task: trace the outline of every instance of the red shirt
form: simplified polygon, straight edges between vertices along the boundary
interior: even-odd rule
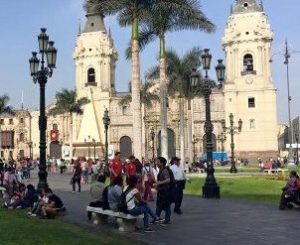
[[[134,163],[130,162],[126,165],[126,168],[128,177],[132,176],[136,176],[136,165]]]
[[[111,170],[110,173],[110,178],[112,182],[117,176],[123,177],[122,176],[122,165],[121,160],[115,159],[113,159],[110,163],[110,169],[114,171],[114,174]]]

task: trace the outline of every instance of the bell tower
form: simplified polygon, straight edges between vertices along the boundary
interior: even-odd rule
[[[115,91],[115,65],[117,58],[117,53],[114,47],[113,41],[109,32],[108,34],[104,25],[103,16],[91,13],[87,13],[86,18],[86,23],[83,31],[78,36],[75,50],[73,54],[73,58],[75,61],[76,75],[75,73],[76,81],[76,88],[78,96],[82,97],[86,96],[88,90],[92,90],[95,99],[105,96],[111,96]]]
[[[105,140],[103,132],[104,132],[104,127],[102,121],[102,117],[106,108],[110,109],[111,98],[115,95],[115,69],[117,58],[117,53],[112,39],[110,33],[106,31],[102,15],[96,14],[88,10],[86,17],[86,23],[83,31],[80,30],[77,38],[75,50],[73,54],[73,58],[75,62],[75,75],[77,99],[84,97],[89,98],[89,103],[84,106],[82,115],[73,115],[74,128],[73,131],[73,145],[79,149],[80,147],[87,148],[87,139],[93,139],[98,144],[104,145]]]
[[[273,37],[273,33],[266,14],[265,14],[262,3],[257,4],[256,0],[236,0],[235,4],[232,8],[227,24],[222,42],[226,57],[227,77],[224,88],[225,110],[225,119],[228,126],[229,114],[233,113],[236,123],[240,117],[243,122],[242,132],[235,136],[235,148],[238,156],[248,158],[252,156],[261,157],[270,157],[276,155],[277,149],[277,116],[276,91],[272,79],[270,59],[271,55],[271,48]],[[229,142],[226,149],[230,149]]]

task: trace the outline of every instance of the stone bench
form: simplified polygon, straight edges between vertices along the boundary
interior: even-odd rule
[[[143,215],[135,216],[128,214],[127,214],[120,212],[115,212],[111,210],[103,210],[102,208],[96,207],[87,206],[86,210],[92,213],[92,220],[93,224],[103,224],[107,223],[108,217],[115,217],[118,225],[118,230],[121,232],[131,232],[135,230],[135,225],[138,218],[143,218]]]
[[[288,169],[276,168],[278,169],[264,169],[264,172],[267,172],[269,175],[273,173],[275,174],[276,172],[277,174],[281,172],[282,173],[288,172]]]

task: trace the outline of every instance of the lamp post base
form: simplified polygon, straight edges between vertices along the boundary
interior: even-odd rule
[[[46,171],[47,170],[42,170],[40,169],[38,174],[39,178],[39,181],[37,187],[38,190],[42,190],[46,188],[48,188],[47,178],[48,174]]]
[[[202,188],[202,197],[204,198],[211,199],[216,198],[214,199],[219,199],[220,197],[220,187],[216,184],[218,183],[205,183],[205,184]]]
[[[230,173],[237,173],[238,171],[235,165],[232,165],[230,169]]]
[[[293,157],[293,148],[291,147],[289,148],[288,157],[288,166],[295,166],[294,158]]]

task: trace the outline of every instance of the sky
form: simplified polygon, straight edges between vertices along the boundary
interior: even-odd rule
[[[46,99],[48,104],[54,99],[55,93],[63,88],[73,89],[75,85],[73,53],[80,22],[83,27],[85,20],[85,14],[82,7],[85,0],[0,0],[1,5],[0,12],[0,83],[1,87],[0,95],[7,94],[11,97],[10,104],[15,108],[20,108],[23,93],[24,108],[33,109],[39,107],[39,86],[33,83],[30,74],[28,61],[31,56],[31,52],[38,50],[37,36],[40,32],[40,27],[46,27],[51,40],[55,41],[55,46],[58,50],[57,68],[54,72],[53,77],[48,80],[46,91]],[[230,7],[236,0],[202,0],[201,3],[203,12],[217,27],[216,33],[208,34],[197,31],[184,31],[168,34],[166,38],[166,46],[176,50],[181,56],[193,47],[209,48],[213,57],[212,64],[216,64],[216,60],[224,57],[221,44],[221,39],[224,34],[224,28],[230,12]],[[272,53],[283,52],[285,39],[289,41],[290,49],[294,51],[300,50],[300,33],[299,29],[300,17],[299,13],[300,5],[300,0],[263,0],[264,7],[275,35],[273,44]],[[128,44],[130,36],[130,28],[121,28],[114,17],[106,17],[105,21],[106,27],[111,29],[115,46],[119,54],[116,72],[116,83],[117,91],[127,91],[128,82],[131,78],[131,63],[125,59],[125,50]],[[283,63],[285,58],[281,55],[275,55],[272,62],[273,79],[277,92],[278,122],[283,123],[288,122],[287,109],[287,94],[286,67]],[[292,119],[300,114],[300,57],[300,53],[292,52],[290,60],[290,81],[292,101],[291,107],[292,111]],[[155,41],[147,46],[141,54],[141,77],[151,67],[157,64],[157,58],[159,43]],[[212,77],[214,72],[210,71]]]

